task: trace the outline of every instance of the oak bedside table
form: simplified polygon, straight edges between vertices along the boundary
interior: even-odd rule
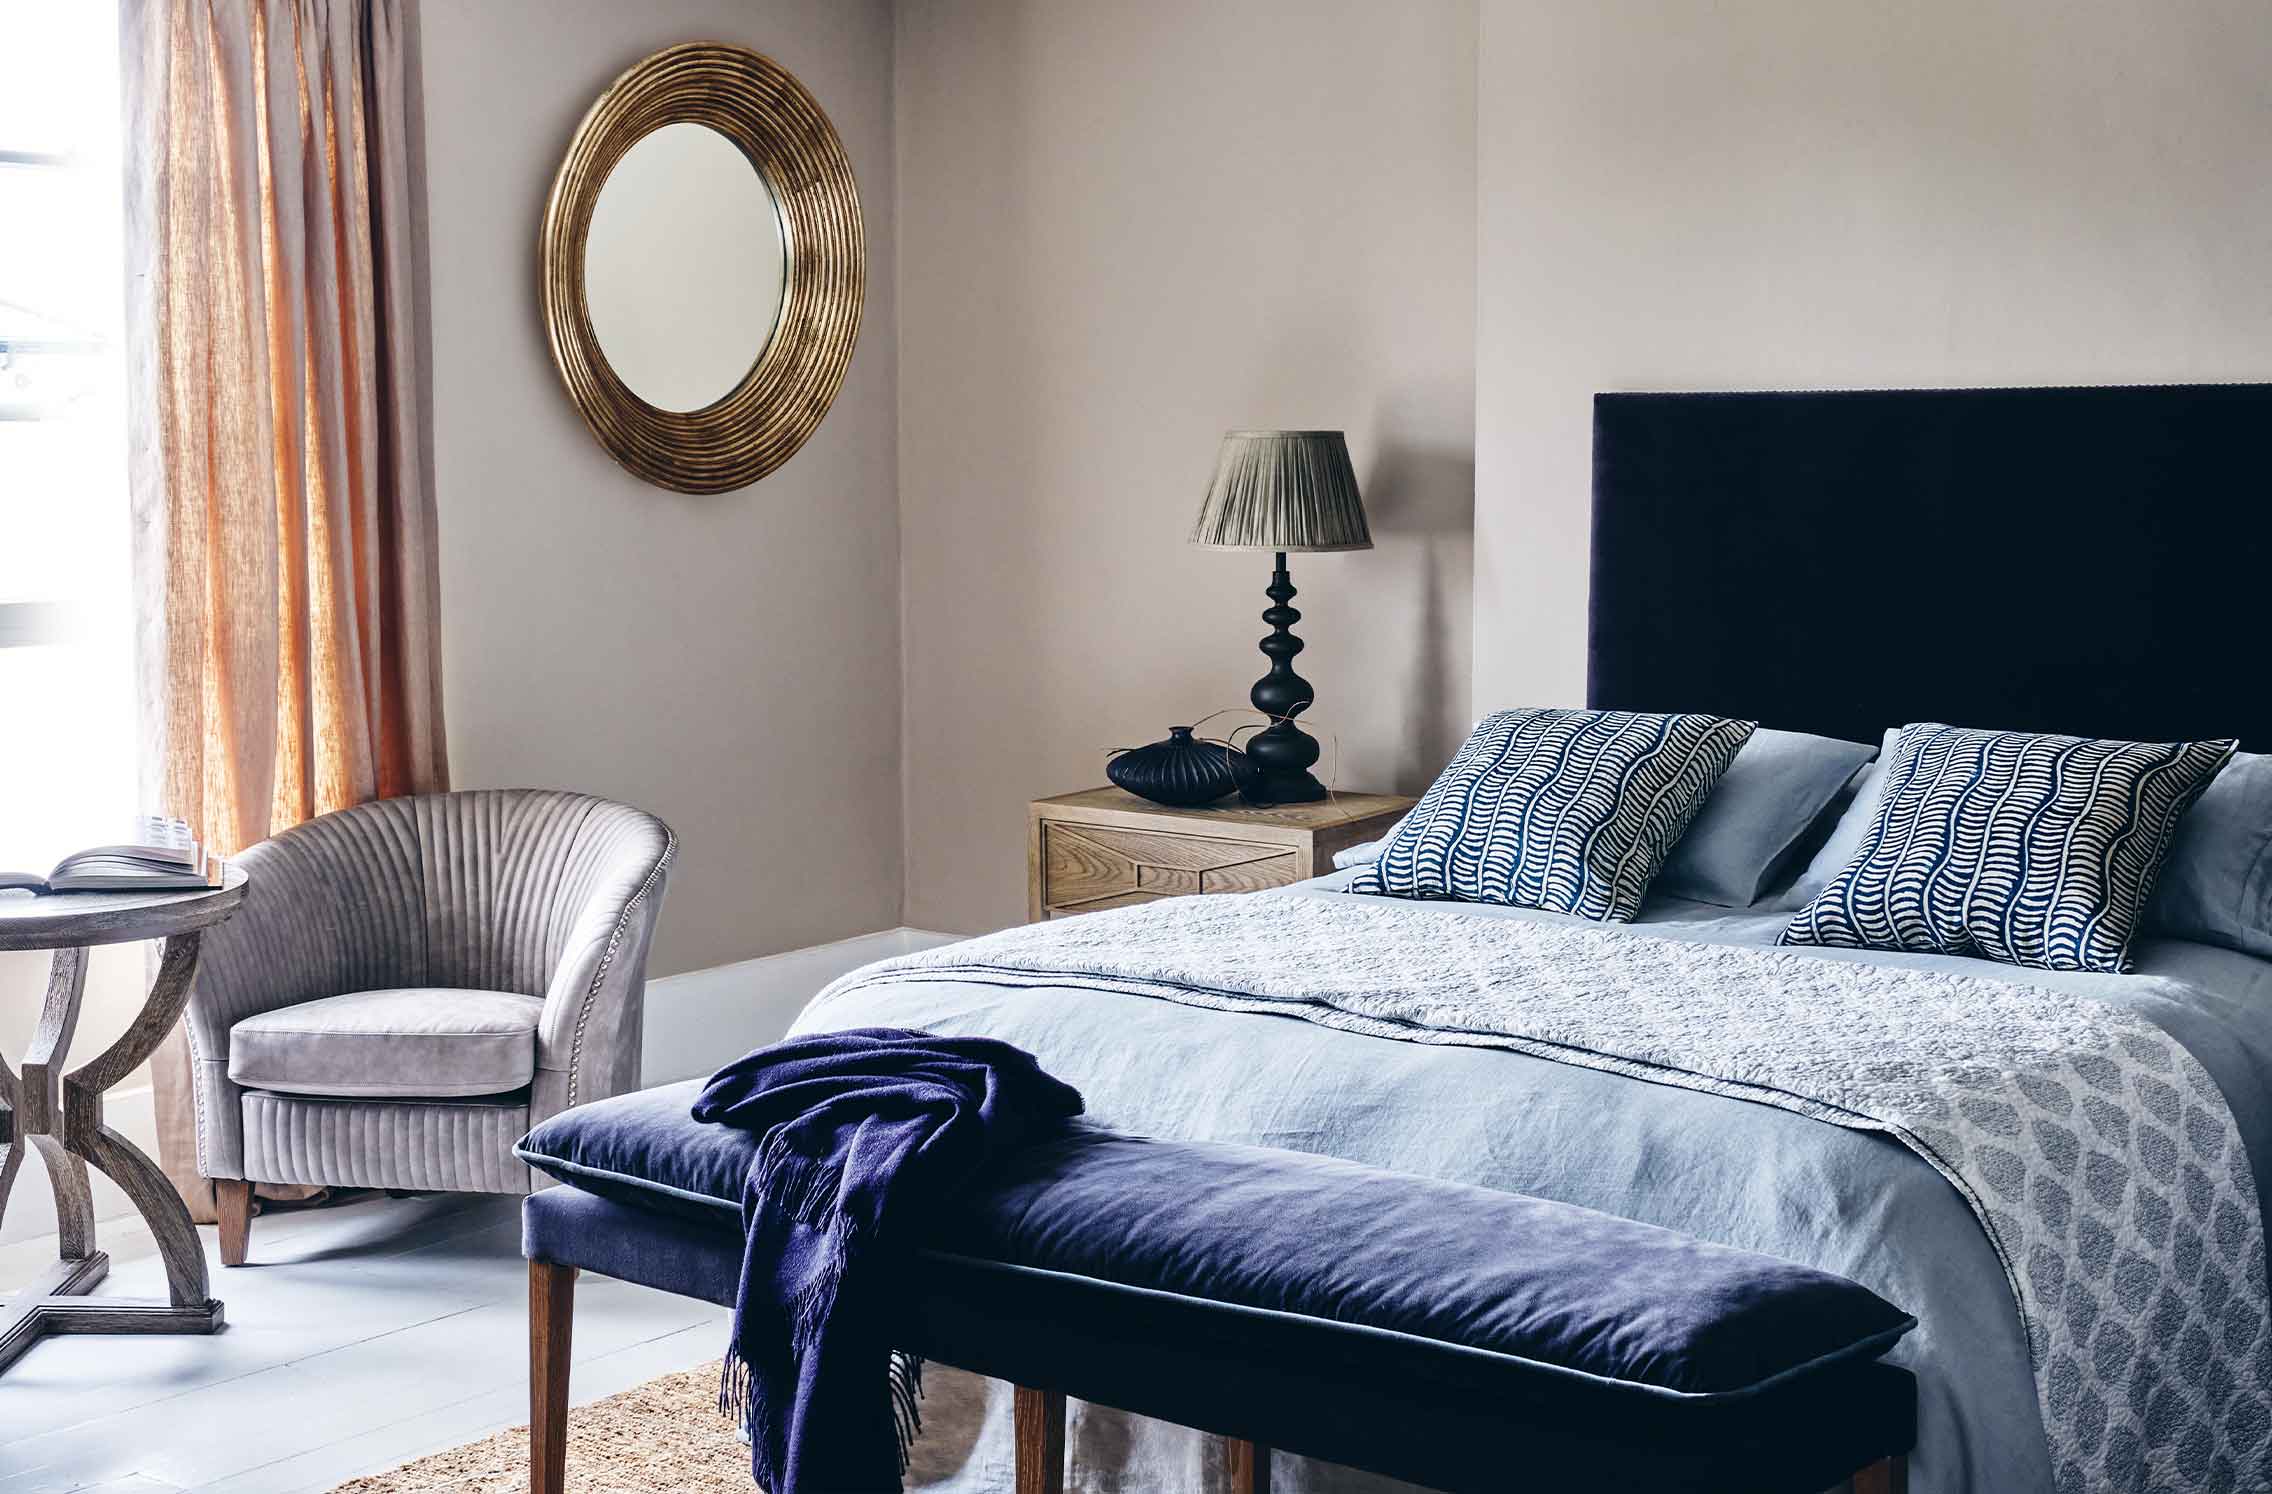
[[[1213,807],[1175,808],[1150,803],[1113,786],[1032,801],[1028,820],[1029,921],[1123,906],[1184,894],[1244,892],[1282,886],[1330,871],[1335,852],[1381,836],[1417,801],[1405,796],[1342,793],[1320,802],[1253,808],[1233,798]]]

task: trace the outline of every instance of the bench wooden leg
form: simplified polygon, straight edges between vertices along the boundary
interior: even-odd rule
[[[219,1254],[224,1267],[234,1267],[244,1265],[248,1257],[253,1183],[239,1179],[216,1179],[211,1181],[215,1192]]]
[[[1064,1393],[1016,1386],[1014,1402],[1015,1450],[1015,1494],[1064,1494],[1065,1467],[1066,1399]]]
[[[1907,1494],[1907,1467],[1905,1455],[1894,1455],[1867,1466],[1853,1476],[1851,1482],[1852,1494]]]
[[[565,1460],[574,1288],[578,1273],[576,1268],[532,1260],[529,1264],[530,1394],[529,1461],[531,1494],[564,1494]]]
[[[1270,1494],[1271,1448],[1244,1439],[1226,1438],[1224,1442],[1230,1494]]]

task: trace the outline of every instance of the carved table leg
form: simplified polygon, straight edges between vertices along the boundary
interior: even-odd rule
[[[11,1142],[5,1163],[0,1163],[0,1206],[27,1142],[40,1152],[56,1194],[61,1258],[55,1271],[14,1298],[0,1315],[0,1369],[45,1333],[214,1332],[223,1322],[222,1305],[209,1297],[205,1258],[186,1207],[154,1161],[103,1123],[103,1095],[152,1054],[186,1006],[201,937],[193,932],[167,938],[158,975],[138,1017],[120,1037],[94,1059],[67,1074],[62,1066],[80,1014],[87,953],[80,948],[56,951],[46,1000],[19,1077],[0,1063],[0,1097],[9,1103]],[[87,1168],[90,1162],[124,1191],[154,1235],[166,1268],[169,1292],[165,1302],[87,1296],[107,1271],[107,1257],[96,1249]]]
[[[21,1167],[25,1146],[17,1141],[14,1131],[13,1090],[12,1085],[0,1084],[0,1217],[5,1215],[6,1203]]]
[[[61,1132],[61,1066],[78,1023],[84,992],[87,952],[77,948],[54,951],[43,1009],[26,1052],[18,1084],[17,1123],[25,1141],[40,1153],[55,1199],[61,1258],[80,1260],[94,1253],[92,1199],[85,1161],[70,1152]]]
[[[0,1055],[0,1217],[5,1217],[6,1205],[16,1178],[19,1174],[27,1143],[20,1135],[20,1118],[15,1111],[21,1100],[16,1075],[6,1062],[4,1055]]]

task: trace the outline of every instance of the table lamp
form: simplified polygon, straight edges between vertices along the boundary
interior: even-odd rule
[[[1320,756],[1319,744],[1295,724],[1294,718],[1314,701],[1314,688],[1293,669],[1292,660],[1305,646],[1290,630],[1302,614],[1289,605],[1296,594],[1286,564],[1287,553],[1362,550],[1372,545],[1356,478],[1341,431],[1230,431],[1224,437],[1213,478],[1190,536],[1191,543],[1218,548],[1273,552],[1276,566],[1266,594],[1273,604],[1261,614],[1272,630],[1258,645],[1270,661],[1269,671],[1251,688],[1250,701],[1271,723],[1243,745],[1249,774],[1240,789],[1250,804],[1308,803],[1326,797],[1327,789],[1310,770]]]

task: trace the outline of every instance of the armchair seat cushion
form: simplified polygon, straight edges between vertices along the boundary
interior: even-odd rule
[[[483,1096],[511,1092],[530,1085],[536,1070],[537,1030],[545,1003],[538,997],[495,991],[428,987],[362,991],[309,1001],[244,1018],[230,1028],[228,1078],[245,1089],[307,1095],[366,1098]]]

